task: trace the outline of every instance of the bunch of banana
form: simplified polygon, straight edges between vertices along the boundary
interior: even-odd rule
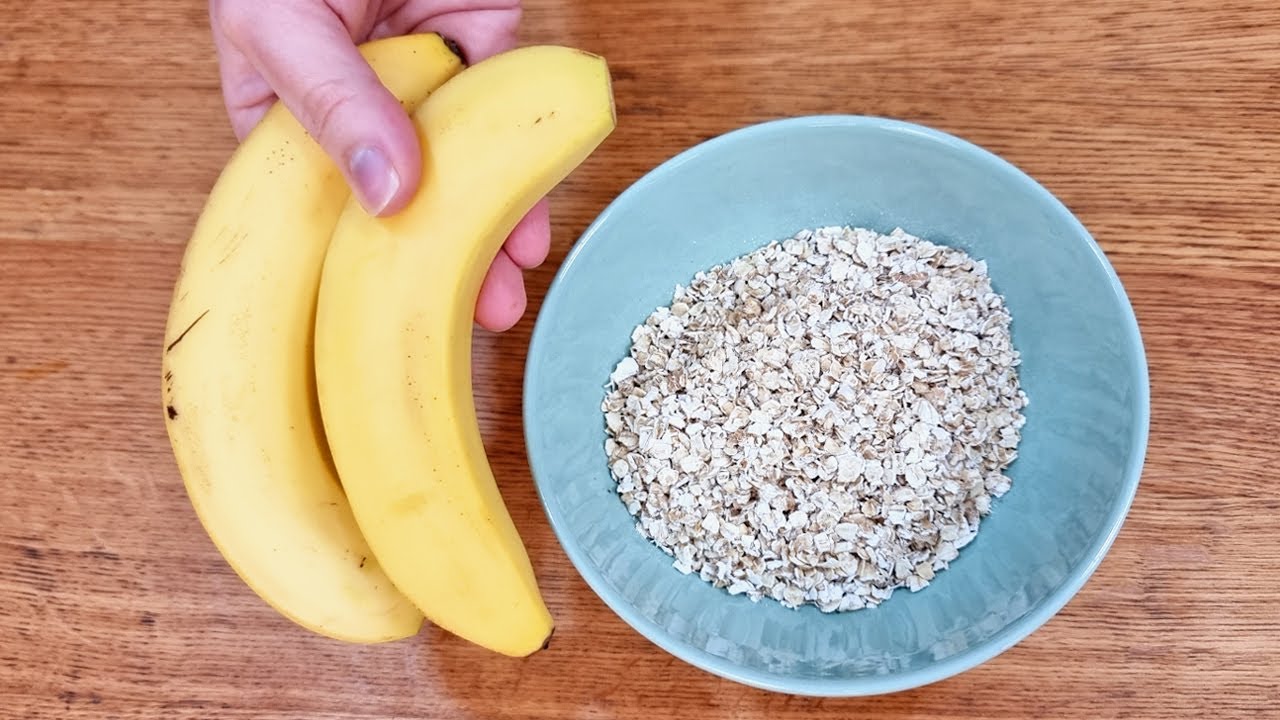
[[[425,618],[458,636],[506,655],[525,656],[543,647],[554,629],[526,553],[497,488],[481,442],[471,391],[470,342],[476,297],[487,267],[518,220],[609,136],[616,122],[605,60],[570,47],[534,46],[512,50],[465,68],[438,35],[422,34],[367,43],[360,48],[383,82],[410,110],[423,150],[423,183],[406,209],[389,218],[370,217],[350,194],[337,168],[284,108],[277,105],[244,141],[218,179],[187,247],[170,309],[163,358],[165,419],[178,466],[200,522],[231,567],[268,604],[303,627],[332,638],[372,644],[413,636]]]

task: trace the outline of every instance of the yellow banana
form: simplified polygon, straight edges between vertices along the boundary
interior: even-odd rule
[[[314,384],[313,341],[315,304],[325,248],[350,192],[337,167],[287,110],[278,102],[233,154],[215,184],[186,248],[168,319],[163,360],[163,394],[168,434],[188,495],[206,531],[231,567],[269,605],[301,626],[326,636],[353,642],[382,642],[412,636],[422,627],[422,614],[390,582],[360,532],[344,495],[324,439]],[[366,43],[360,49],[386,87],[410,110],[463,67],[459,58],[437,34],[422,34]]]
[[[424,102],[413,116],[423,147],[424,181],[406,209],[390,218],[375,218],[350,201],[338,222],[326,258],[320,288],[316,334],[317,385],[326,435],[355,517],[389,577],[438,627],[504,655],[525,656],[546,645],[554,624],[541,596],[527,553],[501,497],[482,445],[473,402],[470,367],[472,322],[479,287],[489,265],[516,222],[613,132],[615,116],[608,69],[603,59],[575,49],[533,45],[497,55],[464,69]]]

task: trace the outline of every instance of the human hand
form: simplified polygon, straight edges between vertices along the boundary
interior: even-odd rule
[[[469,64],[514,47],[521,10],[520,0],[210,0],[211,29],[219,61],[225,105],[236,136],[242,140],[278,98],[338,164],[357,198],[370,214],[389,215],[399,211],[412,197],[421,179],[421,157],[415,130],[400,104],[382,85],[358,51],[357,44],[369,40],[418,32],[437,32],[456,43]],[[522,317],[527,304],[522,271],[543,263],[549,251],[550,231],[547,201],[543,199],[515,227],[486,274],[477,303],[474,320],[484,328],[496,331],[508,329]]]

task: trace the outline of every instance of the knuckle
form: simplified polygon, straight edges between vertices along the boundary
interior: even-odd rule
[[[366,0],[326,0],[326,5],[342,22],[347,29],[354,33],[361,26],[363,18],[367,17],[370,10],[370,3]]]
[[[357,98],[356,93],[345,83],[337,79],[327,79],[312,86],[303,93],[301,98],[300,121],[316,138],[322,144],[327,144],[338,135],[341,119],[349,108],[353,106]]]
[[[244,0],[210,0],[210,13],[225,36],[237,42],[241,41],[250,36],[258,21],[258,3]]]

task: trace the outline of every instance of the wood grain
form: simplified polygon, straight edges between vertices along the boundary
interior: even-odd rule
[[[528,0],[522,40],[573,44],[606,54],[614,71],[620,123],[617,133],[554,196],[554,250],[547,264],[530,275],[531,314],[508,334],[477,334],[474,355],[482,430],[519,529],[526,537],[559,627],[555,649],[524,661],[503,660],[428,628],[420,639],[377,648],[348,647],[309,636],[269,610],[228,570],[191,513],[169,450],[158,403],[161,332],[183,242],[233,141],[222,107],[203,2],[124,0],[113,3],[7,1],[0,5],[0,716],[15,718],[489,718],[1202,717],[1280,717],[1280,496],[1276,488],[1280,401],[1280,6],[1261,0],[1006,2],[971,0],[731,2]],[[1146,471],[1128,522],[1096,575],[1063,612],[1018,646],[969,673],[914,691],[863,700],[814,700],[753,691],[689,668],[634,633],[599,602],[569,565],[544,520],[525,465],[519,404],[520,380],[533,313],[571,242],[612,197],[649,168],[696,141],[754,121],[817,112],[867,113],[923,122],[986,146],[1027,170],[1076,211],[1109,255],[1134,301],[1152,366],[1153,427]]]

